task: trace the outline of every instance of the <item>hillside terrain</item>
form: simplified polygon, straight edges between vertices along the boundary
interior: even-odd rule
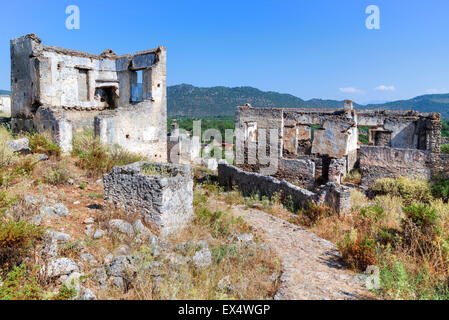
[[[223,86],[204,88],[197,87],[187,84],[181,84],[167,87],[168,101],[168,116],[175,116],[198,117],[234,117],[236,106],[241,106],[248,102],[256,107],[315,108],[343,108],[344,101],[324,99],[315,99],[305,100],[290,94],[285,94],[269,91],[266,92],[252,87],[236,87],[232,88]],[[401,100],[389,102],[363,105],[354,103],[355,107],[361,109],[416,110],[420,112],[434,112],[441,113],[443,118],[449,119],[449,93],[447,94],[432,94],[419,96],[408,100]],[[0,95],[11,94],[9,90],[0,90]]]
[[[340,108],[344,106],[344,101],[316,99],[305,100],[289,94],[283,94],[275,92],[266,92],[250,87],[237,87],[233,88],[225,87],[219,87],[201,88],[186,84],[182,84],[168,87],[168,114],[171,116],[189,116],[202,117],[233,116],[235,112],[235,107],[249,103],[256,107],[275,107],[298,108]],[[442,114],[443,118],[449,118],[449,94],[433,94],[431,95],[425,95],[406,100],[395,101],[381,104],[374,104],[362,105],[355,103],[354,107],[362,109],[416,110],[422,112],[437,112]]]

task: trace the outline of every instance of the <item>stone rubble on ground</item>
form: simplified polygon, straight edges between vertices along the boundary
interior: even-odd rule
[[[21,138],[23,139],[11,140],[7,141],[7,146],[12,149],[13,152],[15,152],[23,154],[30,154],[31,152],[31,150],[29,146],[29,140],[26,138]]]
[[[54,259],[49,262],[47,266],[47,276],[50,278],[56,278],[64,275],[68,275],[72,273],[73,272],[79,272],[80,268],[72,259],[68,258],[57,258],[59,259]]]
[[[212,263],[212,256],[210,250],[207,248],[203,248],[195,253],[192,259],[194,266],[199,269],[207,267],[211,265]]]

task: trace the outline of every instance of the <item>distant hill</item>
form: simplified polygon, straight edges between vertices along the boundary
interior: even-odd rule
[[[379,108],[381,109],[402,110],[416,110],[422,112],[434,112],[441,113],[443,118],[449,119],[449,93],[447,94],[432,94],[419,96],[408,100],[402,100],[390,102],[382,104],[370,104],[362,107],[364,108],[373,109]]]
[[[186,84],[182,84],[168,87],[168,114],[171,116],[193,116],[200,117],[233,116],[235,113],[235,107],[249,103],[255,107],[275,107],[298,108],[342,108],[345,102],[334,100],[312,99],[306,101],[293,95],[274,92],[266,92],[250,87],[237,87],[233,88],[225,87],[219,87],[201,88]],[[421,96],[408,100],[395,101],[379,104],[372,104],[364,105],[354,104],[355,108],[367,109],[416,110],[422,112],[436,112],[441,113],[444,118],[449,118],[449,94],[434,94]]]
[[[298,97],[288,94],[283,94],[271,91],[265,92],[255,88],[249,87],[236,87],[232,88],[224,86],[204,88],[197,87],[187,84],[180,84],[182,85],[169,86],[167,90],[168,98],[168,116],[177,116],[214,117],[222,116],[223,117],[230,117],[234,116],[236,107],[249,103],[255,107],[274,107],[297,108],[343,108],[344,101],[318,99],[304,100]],[[408,100],[401,100],[383,103],[362,105],[354,103],[355,108],[362,109],[416,110],[420,112],[434,112],[441,113],[443,118],[449,119],[449,93],[447,94],[432,94],[419,96]],[[6,94],[10,95],[10,91],[4,90],[0,90],[0,95]]]

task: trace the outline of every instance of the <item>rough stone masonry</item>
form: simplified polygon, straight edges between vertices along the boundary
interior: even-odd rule
[[[115,207],[120,208],[129,214],[139,213],[143,220],[159,229],[162,235],[166,235],[174,232],[188,223],[193,214],[193,176],[192,169],[189,165],[159,164],[147,162],[138,162],[130,165],[119,167],[114,167],[110,173],[104,175],[103,179],[104,185],[104,196],[105,202]]]
[[[246,146],[241,150],[237,149],[236,158],[245,160],[237,166],[248,171],[259,171],[261,167],[259,161],[260,155],[248,154],[248,150],[260,150],[252,145],[257,145],[263,132],[275,129],[278,134],[275,138],[279,147],[278,158],[278,171],[272,175],[311,190],[327,182],[341,183],[346,175],[353,169],[360,169],[362,176],[362,184],[368,187],[378,178],[404,176],[428,179],[436,175],[448,172],[449,163],[446,156],[440,153],[441,137],[441,126],[440,113],[419,113],[415,111],[355,110],[351,101],[347,100],[343,109],[326,109],[254,108],[249,105],[237,107],[235,121],[237,136],[237,145]],[[367,131],[368,145],[361,145],[358,138],[361,127]],[[287,158],[289,166],[284,165]],[[314,162],[314,166],[308,163]]]
[[[86,127],[91,127],[104,143],[117,144],[130,151],[144,155],[154,162],[166,162],[167,154],[167,132],[166,63],[166,49],[162,47],[133,54],[117,55],[109,49],[98,55],[44,45],[36,35],[31,34],[11,40],[11,92],[12,103],[11,126],[15,132],[23,130],[50,131],[57,142],[66,153],[72,149],[72,135]]]

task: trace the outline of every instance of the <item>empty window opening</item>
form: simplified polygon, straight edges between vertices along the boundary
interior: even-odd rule
[[[139,102],[143,101],[143,70],[137,70],[139,71],[135,71],[134,80],[132,84],[131,101],[134,102]]]
[[[96,100],[102,103],[105,108],[113,109],[117,107],[117,103],[118,97],[116,94],[116,88],[114,87],[103,87],[99,88],[96,88],[95,95],[95,100]]]
[[[78,98],[80,102],[84,102],[89,101],[89,95],[88,74],[88,70],[84,69],[79,69],[78,72],[77,83],[78,81]]]

